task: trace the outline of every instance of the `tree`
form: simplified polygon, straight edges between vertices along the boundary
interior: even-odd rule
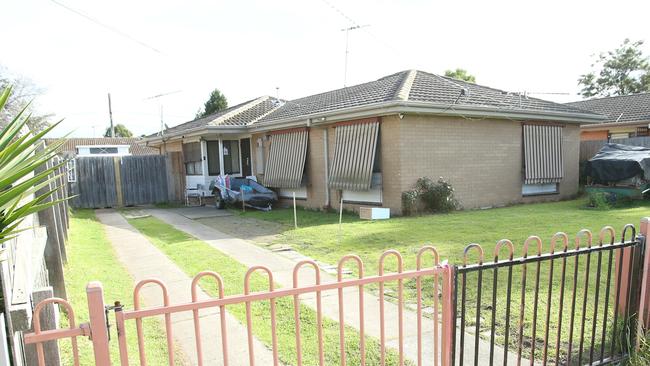
[[[211,93],[209,98],[204,104],[203,109],[199,109],[196,114],[196,118],[201,118],[214,113],[225,109],[229,106],[226,98],[218,89],[214,89]]]
[[[467,70],[461,68],[457,68],[454,70],[446,70],[445,72],[445,76],[448,77],[461,80],[472,83],[476,82],[475,76],[468,73]]]
[[[592,71],[580,76],[577,83],[582,87],[580,94],[585,97],[601,96],[624,95],[650,91],[650,62],[648,57],[644,56],[641,48],[644,42],[640,41],[631,42],[629,39],[625,39],[623,43],[615,50],[602,53],[596,58],[595,62],[591,65]]]
[[[44,164],[55,156],[58,148],[63,144],[64,139],[41,148],[40,142],[58,123],[53,124],[38,133],[24,133],[30,118],[24,105],[19,112],[11,116],[9,122],[0,129],[0,244],[14,237],[22,230],[19,225],[27,216],[45,209],[63,201],[50,199],[52,191],[48,190],[40,195],[35,192],[47,186],[59,178],[54,172],[63,165],[64,161],[39,171]],[[0,110],[5,107],[12,91],[10,86],[0,90]],[[0,253],[5,247],[0,245]]]
[[[0,108],[0,128],[6,127],[12,120],[23,108],[27,107],[27,113],[31,115],[26,125],[34,132],[40,132],[50,125],[51,114],[40,115],[35,113],[35,109],[31,101],[36,96],[40,95],[43,91],[38,87],[29,79],[11,74],[8,70],[0,65],[0,90],[6,90],[11,88],[12,91],[5,103],[3,108]]]
[[[114,135],[115,137],[119,137],[128,138],[133,136],[132,132],[125,126],[122,124],[118,124],[114,126]],[[106,130],[104,136],[105,137],[111,137],[110,125]]]

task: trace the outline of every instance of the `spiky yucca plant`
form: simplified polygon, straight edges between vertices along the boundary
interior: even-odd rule
[[[13,238],[21,231],[19,225],[27,216],[57,204],[63,200],[47,200],[55,190],[50,190],[39,195],[35,193],[44,187],[48,187],[51,182],[61,176],[51,174],[65,162],[52,166],[37,173],[37,171],[56,155],[56,150],[62,145],[62,141],[44,147],[41,139],[59,123],[56,123],[36,134],[26,133],[26,125],[30,116],[26,115],[27,105],[0,131],[0,252],[4,251],[4,243]],[[0,91],[0,110],[3,109],[11,93],[11,87]]]

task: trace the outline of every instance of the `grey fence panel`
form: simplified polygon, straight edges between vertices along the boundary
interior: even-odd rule
[[[78,195],[71,203],[74,207],[85,208],[92,208],[115,207],[168,202],[167,173],[167,164],[166,157],[161,155],[150,155],[148,156],[99,157],[85,157],[77,158],[77,182],[69,184],[71,193]]]
[[[581,141],[580,146],[580,162],[588,160],[594,156],[604,145],[609,142],[606,140],[595,140],[591,141]],[[642,137],[636,137],[621,139],[615,139],[608,141],[611,143],[615,143],[627,145],[649,147],[650,149],[650,136],[644,136]]]

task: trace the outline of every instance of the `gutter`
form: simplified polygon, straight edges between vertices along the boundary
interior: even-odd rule
[[[597,129],[607,127],[617,127],[632,126],[639,125],[646,126],[646,127],[650,126],[650,120],[645,120],[647,121],[639,121],[617,122],[608,122],[596,124],[586,125],[581,125],[581,129]]]
[[[404,113],[409,113],[423,115],[432,115],[479,118],[490,117],[501,119],[534,120],[555,121],[576,124],[586,123],[591,124],[596,123],[600,124],[606,117],[594,114],[563,112],[536,111],[512,109],[502,109],[496,110],[492,107],[478,106],[460,106],[451,110],[449,104],[434,104],[427,102],[401,101],[392,101],[372,104],[335,111],[322,112],[301,116],[300,119],[288,118],[252,126],[251,132],[262,132],[281,128],[301,126],[308,124],[318,125],[347,120],[368,117]]]

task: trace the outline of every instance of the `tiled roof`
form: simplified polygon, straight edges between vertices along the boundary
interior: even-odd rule
[[[260,98],[250,100],[204,117],[200,118],[168,128],[164,132],[165,135],[193,129],[197,128],[222,125],[225,126],[245,126],[265,115],[270,111],[282,104],[282,101],[272,97],[265,96]],[[154,134],[147,137],[156,136]]]
[[[608,119],[603,123],[618,122],[650,122],[650,93],[641,93],[632,95],[608,97],[587,100],[569,103],[567,105],[605,115]]]
[[[527,96],[516,93],[512,93],[460,80],[424,72],[418,71],[407,99],[414,101],[419,101],[462,106],[478,106],[493,107],[508,110],[523,110],[573,113],[585,113],[582,110],[566,105]]]
[[[251,100],[211,115],[175,126],[164,131],[164,135],[179,134],[188,130],[213,126],[239,126],[244,127],[278,121],[297,121],[311,115],[336,111],[344,111],[350,108],[365,106],[380,105],[390,102],[416,102],[438,108],[448,106],[448,109],[467,107],[483,107],[494,110],[526,112],[575,113],[598,118],[597,114],[568,105],[556,103],[500,90],[416,70],[406,70],[369,82],[288,101],[281,100],[267,96]]]
[[[409,72],[405,71],[381,78],[375,81],[348,87],[314,95],[289,101],[275,111],[263,118],[260,122],[264,122],[295,117],[297,118],[306,115],[317,113],[383,102],[394,100],[404,79]]]
[[[260,123],[283,119],[299,118],[306,115],[384,102],[403,100],[430,103],[434,105],[449,105],[450,107],[479,106],[507,110],[593,114],[568,105],[553,102],[466,82],[417,70],[407,70],[370,82],[289,101],[284,105],[260,120]]]
[[[115,145],[130,145],[129,152],[133,155],[154,155],[159,154],[158,149],[138,144],[142,140],[139,138],[67,138],[64,143],[59,149],[59,153],[68,156],[76,155],[76,146]],[[49,138],[45,139],[45,144],[61,140],[54,138]]]

